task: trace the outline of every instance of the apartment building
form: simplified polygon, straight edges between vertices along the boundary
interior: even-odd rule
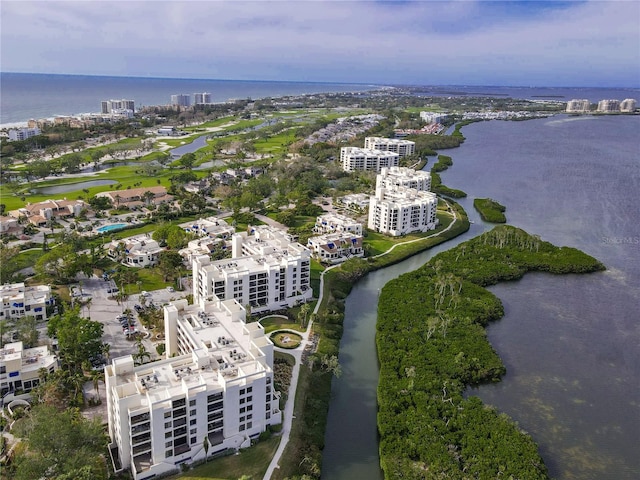
[[[614,112],[620,112],[620,103],[618,100],[610,99],[599,100],[597,108],[597,112],[605,113]]]
[[[41,132],[39,128],[32,128],[10,129],[8,132],[8,141],[20,141],[25,140],[34,136],[40,135]]]
[[[365,149],[357,147],[341,147],[340,160],[344,171],[351,172],[361,170],[380,172],[382,167],[399,166],[399,154],[394,152],[377,150]]]
[[[356,235],[362,235],[362,224],[344,215],[335,213],[327,213],[317,217],[313,230],[315,233],[324,234],[340,232],[347,232]]]
[[[107,254],[113,260],[132,267],[140,267],[155,266],[158,262],[160,253],[166,249],[159,246],[158,242],[154,240],[147,234],[135,236],[122,240],[117,240],[110,243],[107,248],[108,250]]]
[[[394,185],[388,188],[377,185],[375,196],[371,197],[369,209],[368,227],[372,230],[392,236],[398,236],[414,232],[424,232],[435,229],[438,223],[436,215],[437,198],[434,193]]]
[[[189,107],[191,104],[191,100],[190,95],[186,94],[174,94],[176,95],[171,95],[171,105],[176,106],[185,107]]]
[[[135,102],[132,100],[123,99],[117,100],[110,99],[112,100],[101,101],[101,113],[107,115],[115,114],[120,115],[124,114],[127,116],[132,116],[135,111]]]
[[[43,368],[52,374],[58,367],[57,357],[51,354],[47,346],[42,346],[24,349],[22,341],[5,344],[0,350],[0,397],[4,397],[9,392],[15,392],[28,393],[40,383],[40,369]]]
[[[567,102],[566,113],[586,113],[590,111],[591,105],[589,99],[573,99]]]
[[[313,256],[323,263],[335,264],[340,263],[355,257],[364,257],[363,240],[363,236],[346,232],[335,232],[312,237],[309,238],[307,246],[312,252]]]
[[[448,118],[448,114],[444,113],[433,112],[421,111],[420,114],[420,118],[428,124],[442,123]]]
[[[620,111],[624,113],[632,113],[635,111],[636,107],[636,103],[637,103],[635,99],[624,99],[620,104]]]
[[[405,167],[389,167],[382,169],[376,180],[378,185],[383,188],[388,188],[396,186],[415,189],[419,191],[431,191],[431,176],[430,172],[419,170],[417,171],[413,169]]]
[[[235,299],[201,301],[189,306],[186,300],[179,300],[164,307],[166,354],[163,360],[136,366],[132,355],[115,358],[105,369],[105,377],[110,448],[116,473],[130,468],[135,480],[144,480],[176,471],[181,464],[194,462],[228,449],[245,448],[270,425],[280,424],[282,420],[278,405],[279,394],[273,388],[273,345],[258,322],[246,324],[246,310]]]
[[[394,139],[378,137],[365,137],[365,149],[387,151],[397,153],[401,158],[415,153],[415,142],[401,139]]]
[[[202,92],[204,93],[194,93],[194,103],[195,105],[206,104],[210,104],[212,103],[211,98],[211,94],[207,92]]]
[[[0,285],[0,297],[1,303],[0,316],[0,320],[17,320],[23,317],[28,316],[34,317],[38,321],[42,321],[47,319],[47,306],[54,304],[54,300],[51,296],[51,288],[47,285],[43,285],[25,286],[24,282]]]
[[[336,203],[343,205],[347,208],[353,210],[358,209],[362,210],[363,209],[368,208],[370,201],[370,195],[362,193],[358,193],[356,194],[351,194],[345,195],[336,199]]]
[[[235,299],[243,305],[250,305],[252,312],[263,312],[292,307],[299,303],[309,301],[313,294],[310,284],[310,250],[285,233],[267,226],[251,227],[249,234],[234,234],[232,238],[232,259],[213,261],[207,256],[198,256],[193,259],[193,291],[194,301],[214,299]]]

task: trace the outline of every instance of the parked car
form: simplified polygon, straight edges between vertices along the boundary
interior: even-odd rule
[[[167,289],[168,292],[175,292],[175,291],[174,287],[170,286],[168,286]]]
[[[141,296],[146,297],[150,297],[151,295],[150,293],[146,291],[142,291],[141,294]]]

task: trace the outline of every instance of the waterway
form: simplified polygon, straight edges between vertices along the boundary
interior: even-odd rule
[[[591,117],[581,120],[560,116],[552,118],[519,122],[483,122],[462,128],[467,141],[459,148],[441,152],[453,156],[454,166],[442,174],[444,184],[467,191],[469,197],[460,201],[474,222],[469,232],[447,244],[370,275],[355,286],[346,303],[344,333],[339,352],[343,375],[333,383],[322,470],[324,479],[380,478],[376,421],[376,394],[378,371],[374,340],[378,290],[391,279],[419,267],[432,256],[492,227],[480,220],[472,205],[473,197],[491,197],[506,206],[508,222],[555,244],[577,247],[604,262],[609,270],[597,274],[557,276],[531,273],[519,282],[501,284],[490,289],[505,303],[505,318],[489,327],[488,336],[508,369],[502,382],[469,391],[513,417],[536,440],[553,479],[638,479],[640,464],[636,449],[640,443],[640,327],[638,320],[640,289],[640,210],[637,205],[640,182],[639,145],[640,117]]]
[[[118,182],[114,180],[102,179],[104,180],[93,180],[68,184],[45,187],[34,188],[32,191],[37,194],[52,194],[50,195],[65,193],[82,190],[83,189],[92,187],[116,184]]]

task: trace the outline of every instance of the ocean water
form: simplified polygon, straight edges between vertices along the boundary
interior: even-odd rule
[[[58,115],[74,115],[82,113],[95,113],[100,111],[101,101],[112,99],[130,99],[135,101],[136,108],[143,106],[169,104],[173,94],[189,94],[205,92],[211,93],[212,103],[223,102],[233,99],[277,97],[288,95],[339,92],[365,91],[380,88],[375,85],[331,83],[214,80],[160,78],[123,77],[12,73],[2,72],[0,76],[0,124],[24,122],[32,118],[46,118]]]

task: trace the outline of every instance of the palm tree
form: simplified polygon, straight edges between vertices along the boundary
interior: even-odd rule
[[[132,355],[134,359],[136,365],[141,365],[145,363],[145,358],[147,362],[151,359],[151,355],[146,349],[143,343],[141,338],[137,338],[136,343],[138,348],[138,352]]]
[[[100,402],[99,386],[99,382],[104,380],[104,371],[102,370],[92,370],[90,376],[93,383],[97,398],[98,402]]]
[[[309,314],[311,308],[309,304],[305,303],[300,307],[299,314],[299,319],[303,328],[306,328],[307,324],[307,320],[308,312]]]

